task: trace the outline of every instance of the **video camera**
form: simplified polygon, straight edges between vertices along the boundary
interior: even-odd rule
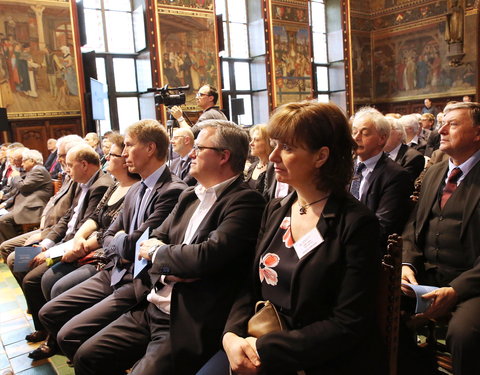
[[[169,106],[182,105],[186,103],[186,97],[184,92],[190,89],[189,85],[177,87],[168,87],[168,84],[161,88],[151,88],[147,89],[147,92],[152,92],[156,93],[154,96],[155,104],[156,106],[161,105]],[[178,93],[171,94],[170,91],[175,91]]]

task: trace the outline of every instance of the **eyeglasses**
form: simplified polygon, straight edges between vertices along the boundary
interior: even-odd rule
[[[108,155],[106,156],[110,157],[114,156],[112,157],[118,157],[118,158],[122,157],[122,155],[113,153],[106,154]]]
[[[198,92],[196,95],[197,98],[199,98],[203,96],[208,96],[210,95],[206,93],[202,93]]]
[[[206,149],[213,150],[219,152],[221,152],[225,150],[225,148],[215,147],[211,147],[195,145],[192,148],[193,152],[197,155],[202,151]]]

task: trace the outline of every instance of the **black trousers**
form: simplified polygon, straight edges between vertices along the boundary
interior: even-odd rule
[[[108,375],[114,375],[121,374],[127,369],[133,366],[130,375],[168,375],[174,373],[172,366],[171,355],[169,316],[157,309],[155,305],[146,302],[121,316],[85,342],[78,350],[73,360],[76,375],[93,375],[97,374]]]
[[[115,288],[110,286],[111,276],[111,270],[103,270],[95,275],[51,300],[42,308],[39,314],[40,320],[50,333],[57,336],[58,343],[63,353],[72,360],[78,348],[89,338],[134,306],[137,302],[132,281],[132,276],[129,272],[124,276],[120,285]]]

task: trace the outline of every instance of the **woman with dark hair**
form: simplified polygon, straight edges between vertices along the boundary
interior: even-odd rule
[[[371,357],[375,345],[374,300],[380,259],[378,222],[373,214],[345,190],[352,177],[353,164],[352,157],[355,146],[347,120],[339,108],[334,105],[311,102],[285,104],[273,114],[268,125],[268,134],[276,145],[269,158],[274,165],[277,180],[288,184],[295,190],[283,199],[274,199],[266,207],[260,231],[251,285],[247,285],[232,309],[223,335],[223,344],[228,360],[220,352],[201,370],[200,374],[228,374],[228,366],[236,374],[346,374],[375,373],[375,365]],[[268,333],[256,338],[247,334],[247,323],[254,313],[255,302],[269,300],[275,307],[286,326],[285,330]],[[211,371],[213,362],[219,371]]]
[[[116,179],[116,183],[106,191],[95,212],[76,232],[69,251],[64,254],[60,263],[55,265],[45,273],[42,279],[42,290],[47,300],[51,299],[95,274],[101,268],[102,258],[102,239],[104,233],[120,212],[123,207],[124,198],[131,186],[140,180],[140,176],[129,172],[122,154],[124,146],[124,137],[117,133],[113,133],[108,137],[112,143],[110,151],[106,156],[108,162],[107,171]]]
[[[249,167],[245,174],[245,181],[254,189],[255,189],[261,193],[263,193],[265,189],[265,176],[268,163],[269,154],[271,153],[272,147],[270,144],[270,140],[267,134],[267,124],[258,124],[251,128],[250,133],[251,140],[249,144],[250,148],[250,154],[257,159],[249,166]]]

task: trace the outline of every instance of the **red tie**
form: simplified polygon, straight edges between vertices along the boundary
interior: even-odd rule
[[[443,190],[440,206],[443,210],[443,208],[450,197],[456,189],[457,187],[457,182],[459,178],[462,174],[463,173],[461,169],[457,167],[458,168],[455,168],[451,171],[446,184]]]
[[[58,162],[58,159],[55,160],[55,161],[51,166],[49,170],[49,173],[51,173],[54,169],[56,166]]]

